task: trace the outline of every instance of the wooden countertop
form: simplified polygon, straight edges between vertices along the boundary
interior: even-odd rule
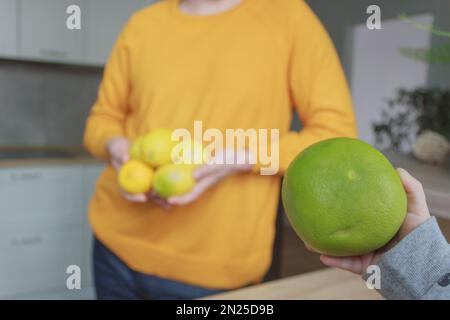
[[[204,299],[209,300],[302,300],[306,299],[333,300],[379,300],[384,298],[377,292],[367,288],[365,283],[360,276],[344,271],[336,269],[325,269],[318,271],[300,275],[266,283],[222,294],[211,296]]]
[[[79,146],[66,147],[66,146],[48,146],[44,147],[0,147],[0,152],[9,151],[13,152],[30,151],[61,151],[72,155],[68,157],[32,158],[10,159],[0,159],[0,168],[22,167],[33,166],[47,166],[60,165],[83,164],[102,164],[104,162],[91,156],[83,147]]]
[[[386,155],[395,167],[401,167],[407,170],[421,182],[424,188],[426,194],[429,207],[432,214],[442,218],[450,219],[450,168],[447,166],[434,166],[422,163],[415,159],[411,156],[403,155],[391,152],[387,152]]]

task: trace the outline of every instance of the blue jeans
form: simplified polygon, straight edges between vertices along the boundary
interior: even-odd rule
[[[173,300],[184,299],[189,300],[223,292],[222,290],[216,290],[208,289],[187,284],[137,272],[131,269],[97,239],[95,239],[93,253],[95,283],[97,299],[102,300]]]

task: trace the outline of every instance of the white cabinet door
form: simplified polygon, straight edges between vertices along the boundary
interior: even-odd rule
[[[17,4],[16,0],[0,0],[0,56],[13,57],[17,54]]]
[[[43,298],[47,297],[68,298],[93,298],[92,289],[93,284],[91,258],[92,237],[87,218],[87,207],[94,190],[97,179],[104,168],[104,164],[93,165],[68,165],[52,167],[25,167],[0,169],[0,257],[0,298]],[[66,270],[69,265],[78,265],[81,269],[81,291],[70,291],[65,287],[67,277]]]
[[[27,59],[48,61],[53,62],[81,62],[83,57],[83,43],[82,38],[83,22],[81,25],[81,30],[68,30],[66,22],[70,15],[66,13],[68,7],[72,5],[78,5],[81,9],[81,17],[83,17],[83,8],[84,0],[20,0],[19,4],[20,26],[19,45],[20,51],[19,53],[20,57]]]
[[[105,169],[107,164],[105,163],[98,163],[100,164],[96,164],[86,165],[84,168],[84,189],[86,200],[87,201],[89,201],[94,193],[95,187],[98,179],[100,175]]]
[[[117,37],[125,24],[133,13],[146,6],[151,4],[156,0],[89,0],[86,4],[85,16],[86,18],[85,42],[86,52],[85,63],[95,65],[105,65]]]
[[[61,166],[59,167],[26,167],[0,170],[0,231],[28,228],[52,230],[67,226],[74,226],[79,227],[83,226],[83,217],[80,212],[83,199],[83,166]]]
[[[0,170],[0,256],[2,257],[0,265],[0,297],[12,297],[24,294],[55,291],[64,291],[67,277],[66,270],[69,265],[76,265],[81,268],[82,276],[89,271],[85,264],[84,245],[85,230],[84,215],[84,166],[58,166],[56,167],[31,167],[5,168]]]
[[[65,272],[69,266],[73,265],[82,266],[82,233],[80,228],[61,228],[58,230],[49,231],[44,229],[21,228],[17,229],[3,230],[0,234],[0,252],[1,256],[0,271],[0,298],[20,298],[21,295],[48,291],[69,291],[66,286],[66,281],[69,275]],[[84,270],[80,270],[82,276]]]

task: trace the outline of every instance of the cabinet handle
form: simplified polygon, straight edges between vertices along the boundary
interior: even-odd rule
[[[36,172],[31,172],[27,173],[12,173],[10,176],[11,180],[16,181],[31,181],[40,180],[42,177],[40,173]]]
[[[67,52],[58,50],[42,49],[41,48],[40,53],[41,55],[47,57],[61,59],[67,58],[68,54]]]
[[[19,237],[11,239],[11,246],[15,247],[19,246],[34,245],[42,243],[42,239],[41,235],[34,235],[36,236],[20,237]]]

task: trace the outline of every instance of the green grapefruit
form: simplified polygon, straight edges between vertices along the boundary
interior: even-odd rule
[[[300,238],[318,252],[334,256],[348,256],[361,255],[383,247],[395,236],[405,218],[407,206],[406,194],[397,172],[383,154],[365,142],[356,139],[344,138],[335,138],[316,143],[299,154],[290,165],[285,175],[282,188],[282,199],[286,213],[291,224]]]

